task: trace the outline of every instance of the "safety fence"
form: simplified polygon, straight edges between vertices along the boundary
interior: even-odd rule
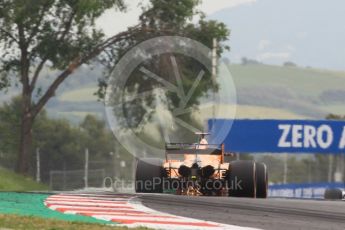
[[[64,191],[75,190],[89,187],[94,188],[100,188],[104,187],[103,182],[104,178],[106,177],[106,173],[104,169],[95,169],[93,170],[88,170],[87,176],[85,174],[85,170],[72,170],[54,171],[50,171],[50,189],[57,191]]]

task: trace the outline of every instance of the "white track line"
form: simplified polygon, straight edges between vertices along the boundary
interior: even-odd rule
[[[131,228],[135,228],[141,226],[156,229],[183,230],[204,230],[208,229],[221,230],[254,230],[254,228],[241,227],[233,225],[227,225],[214,222],[195,219],[172,215],[147,208],[148,207],[143,206],[136,196],[104,194],[90,194],[84,193],[79,196],[79,194],[67,194],[53,195],[47,198],[44,204],[51,209],[68,214],[91,216],[95,218],[111,222],[120,223],[115,226],[123,226]]]
[[[101,202],[97,202],[91,201],[93,202],[81,201],[80,202],[74,201],[68,201],[52,200],[48,200],[50,201],[46,201],[47,205],[62,205],[85,206],[91,207],[95,206],[104,207],[115,207],[124,206],[127,204],[119,204],[115,202],[113,203],[108,203],[100,201]]]
[[[58,195],[54,195],[54,197],[52,198],[49,197],[48,199],[52,199],[56,200],[57,198],[64,199],[70,199],[79,200],[90,199],[90,197],[82,196],[78,196]],[[104,197],[98,197],[94,196],[96,197],[92,197],[92,200],[96,200],[111,201],[128,201],[129,197],[123,198],[118,198],[112,197],[114,198],[108,197],[109,198],[102,196]]]
[[[95,215],[100,216],[115,216],[116,218],[120,218],[120,217],[124,218],[124,217],[143,218],[161,218],[174,219],[178,218],[174,216],[170,216],[164,215],[166,216],[160,215],[155,215],[143,213],[141,214],[126,213],[120,212],[113,212],[95,211],[66,211],[63,213],[68,214],[75,214],[91,216]]]
[[[125,199],[121,200],[109,200],[93,199],[86,199],[70,198],[61,198],[60,200],[60,197],[58,201],[62,201],[75,202],[95,202],[112,203],[127,203],[128,198],[126,201]],[[46,199],[47,202],[52,201],[56,201],[56,197],[55,199],[51,199],[50,198]]]

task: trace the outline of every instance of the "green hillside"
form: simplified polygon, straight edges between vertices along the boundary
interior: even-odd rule
[[[345,72],[295,67],[288,67],[264,65],[247,65],[231,64],[229,68],[234,80],[237,92],[238,102],[238,109],[237,117],[242,118],[285,118],[283,119],[324,118],[328,113],[345,114],[345,91],[343,87],[345,84]],[[105,113],[101,104],[94,95],[97,90],[96,82],[92,83],[88,82],[83,79],[84,84],[77,84],[73,87],[69,84],[69,88],[75,89],[62,92],[57,99],[58,104],[53,106],[53,114],[64,117],[74,121],[78,121],[87,113],[92,113],[101,116]],[[77,82],[75,78],[73,82]]]
[[[307,68],[273,66],[263,65],[231,65],[230,70],[233,76],[237,91],[239,104],[246,105],[251,105],[268,107],[286,110],[303,117],[323,118],[330,113],[344,113],[345,91],[343,87],[345,83],[345,72],[340,72]]]
[[[345,72],[339,72],[327,70],[323,70],[308,68],[288,67],[265,65],[231,65],[230,70],[237,86],[242,87],[255,87],[264,85],[278,87],[276,86],[281,86],[291,90],[298,95],[303,95],[317,97],[324,91],[329,89],[333,90],[342,89],[345,82]]]
[[[97,90],[97,88],[95,87],[83,87],[83,88],[75,90],[69,91],[61,95],[59,99],[62,101],[74,102],[93,101],[97,101],[97,96],[94,95],[94,94]]]
[[[37,183],[30,178],[23,177],[12,172],[8,170],[4,169],[0,167],[0,191],[31,191],[48,190],[48,186]]]

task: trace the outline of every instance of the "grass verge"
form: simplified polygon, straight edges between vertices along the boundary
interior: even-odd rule
[[[48,190],[48,186],[41,184],[38,183],[34,181],[30,178],[24,177],[20,175],[15,174],[15,173],[8,170],[0,167],[0,191],[33,191]]]
[[[36,229],[45,230],[90,230],[88,229],[97,230],[122,230],[128,228],[123,227],[119,227],[106,225],[102,224],[84,223],[78,222],[71,222],[51,219],[47,219],[36,217],[32,217],[16,215],[4,215],[0,214],[0,229],[12,230],[38,230]],[[137,230],[143,230],[148,228],[134,228]]]

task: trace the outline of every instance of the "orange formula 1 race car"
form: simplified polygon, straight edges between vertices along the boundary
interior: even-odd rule
[[[252,161],[245,161],[241,160],[235,161],[225,162],[225,158],[224,145],[204,144],[202,139],[205,134],[201,134],[201,139],[200,144],[194,144],[172,143],[166,144],[166,159],[164,160],[154,158],[138,159],[136,170],[135,188],[137,193],[161,193],[166,192],[181,195],[190,195],[227,196],[242,197],[263,198],[267,198],[268,182],[268,178],[267,169],[265,164]]]

